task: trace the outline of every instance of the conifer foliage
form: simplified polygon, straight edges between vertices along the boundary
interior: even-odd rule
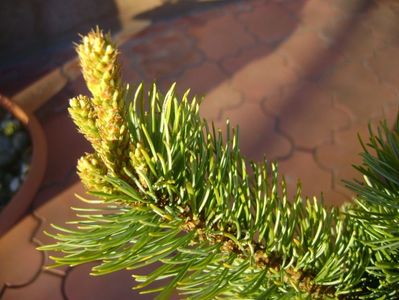
[[[65,227],[53,225],[54,231],[46,233],[54,238],[54,244],[39,247],[44,251],[56,251],[60,255],[53,258],[55,267],[63,265],[74,266],[88,262],[98,262],[92,270],[92,275],[101,275],[124,269],[131,270],[136,282],[132,285],[143,293],[153,293],[157,299],[168,299],[175,292],[188,299],[314,299],[397,297],[399,274],[398,258],[399,248],[398,220],[399,154],[399,139],[398,128],[392,132],[385,126],[376,137],[371,132],[370,146],[377,152],[375,157],[365,148],[364,165],[357,168],[365,175],[365,183],[352,183],[348,184],[359,194],[358,202],[339,208],[326,209],[320,200],[303,198],[299,184],[296,194],[289,199],[284,180],[278,173],[277,164],[266,161],[259,163],[249,163],[240,153],[238,128],[231,129],[228,121],[226,136],[199,116],[200,100],[190,96],[189,91],[180,96],[176,92],[174,84],[164,95],[154,84],[146,88],[142,83],[134,87],[124,84],[121,79],[117,50],[109,37],[97,29],[85,36],[77,47],[83,74],[92,96],[71,98],[69,112],[78,129],[93,146],[94,152],[83,156],[78,162],[78,174],[90,195],[91,208],[76,208],[78,219]],[[139,269],[151,265],[153,270],[144,276]]]

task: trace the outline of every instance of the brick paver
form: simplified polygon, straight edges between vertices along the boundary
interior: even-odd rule
[[[74,211],[69,208],[74,207],[85,207],[88,205],[83,202],[78,200],[75,196],[77,194],[84,196],[84,190],[80,182],[76,182],[67,187],[65,187],[63,191],[55,196],[53,196],[52,200],[43,205],[35,210],[35,214],[41,221],[40,228],[34,236],[35,240],[40,244],[47,244],[51,242],[52,238],[46,235],[44,232],[51,232],[51,224],[60,224],[65,225],[66,222],[76,218],[76,215]]]
[[[269,45],[257,45],[256,47],[252,47],[241,49],[241,51],[234,56],[230,56],[223,58],[221,64],[223,68],[229,75],[233,75],[248,64],[253,61],[261,57],[270,55],[273,51],[273,47]]]
[[[392,59],[399,51],[399,44],[394,46],[388,46],[380,51],[375,51],[372,57],[368,58],[368,65],[373,72],[377,75],[380,81],[391,85],[394,87],[399,87],[399,64],[398,60]]]
[[[62,280],[58,277],[51,274],[45,273],[40,273],[40,275],[30,284],[26,286],[18,288],[7,288],[2,296],[2,300],[36,299],[38,300],[45,299],[57,300],[61,300],[65,299],[62,292]]]
[[[188,89],[190,89],[193,95],[203,96],[209,91],[216,87],[225,80],[226,80],[226,76],[221,68],[217,63],[207,61],[196,66],[188,68],[178,76],[170,78],[167,78],[160,82],[161,87],[164,89],[168,89],[173,82],[177,82],[177,89],[180,94],[182,94]]]
[[[223,111],[230,110],[235,108],[240,107],[244,100],[241,94],[232,88],[230,81],[226,80],[221,84],[213,89],[207,94],[200,107],[200,111],[201,115],[205,117],[210,121],[214,121],[221,120]]]
[[[227,56],[235,55],[240,49],[247,47],[255,47],[255,41],[254,37],[248,34],[244,27],[238,22],[234,15],[224,15],[218,18],[212,19],[203,25],[195,26],[191,31],[197,42],[197,46],[204,54],[209,59],[217,61]]]
[[[116,299],[124,300],[139,298],[139,293],[131,289],[134,282],[129,271],[120,271],[104,276],[89,276],[90,270],[95,264],[90,264],[82,265],[74,268],[69,272],[65,282],[66,295],[68,299],[79,300],[93,299],[100,300]],[[153,299],[153,296],[148,296],[140,297],[140,299]],[[80,284],[84,281],[84,285]],[[125,292],[129,290],[129,293]]]
[[[331,171],[333,175],[333,190],[338,190],[343,193],[348,194],[344,187],[342,180],[360,179],[357,171],[352,166],[352,164],[357,164],[361,163],[361,159],[359,155],[362,149],[358,139],[357,134],[361,135],[363,139],[367,136],[368,132],[366,127],[358,125],[350,128],[350,129],[341,131],[334,134],[333,142],[326,143],[317,147],[315,154],[315,158],[319,165],[324,168]]]
[[[360,162],[357,133],[367,137],[367,124],[371,119],[374,124],[385,116],[392,125],[399,105],[399,77],[397,59],[399,52],[399,4],[392,0],[256,0],[228,2],[184,15],[160,20],[149,26],[149,21],[123,19],[124,29],[117,36],[122,55],[123,77],[134,85],[144,79],[147,84],[156,79],[163,90],[176,80],[179,94],[191,87],[192,93],[205,97],[200,114],[223,129],[228,118],[233,126],[240,125],[242,151],[249,159],[260,160],[265,153],[268,159],[278,159],[281,173],[285,175],[290,195],[294,193],[296,182],[300,177],[305,196],[324,195],[327,205],[338,205],[351,199],[352,193],[345,189],[342,180],[359,176],[350,165]],[[30,214],[6,235],[0,238],[0,298],[9,300],[28,299],[152,299],[152,296],[139,296],[129,289],[134,283],[127,271],[101,277],[88,277],[90,265],[46,271],[42,266],[49,263],[49,253],[41,253],[35,250],[35,246],[52,241],[41,232],[48,229],[51,223],[63,224],[67,220],[74,219],[69,206],[83,206],[73,195],[84,191],[75,174],[76,159],[91,148],[77,132],[67,113],[67,99],[79,93],[87,93],[76,59],[71,56],[69,48],[33,61],[0,67],[0,87],[6,95],[19,94],[21,99],[37,96],[39,102],[49,101],[36,112],[44,128],[49,146],[48,169],[41,188],[34,201]],[[47,72],[48,78],[24,91],[20,88]],[[132,28],[141,28],[139,34]]]
[[[125,45],[121,49],[126,56],[135,61],[147,80],[151,81],[155,80],[160,80],[178,74],[188,67],[198,64],[202,58],[201,54],[198,50],[194,48],[193,43],[189,38],[184,31],[174,27],[169,28],[165,24],[165,30],[161,31],[157,31],[153,34],[151,33],[141,40],[139,38],[129,50]]]
[[[279,118],[280,123],[279,127],[282,132],[293,140],[296,147],[303,149],[313,149],[318,145],[328,140],[331,140],[333,131],[347,127],[350,121],[349,116],[343,112],[333,107],[333,96],[331,91],[323,89],[316,84],[305,83],[285,88],[279,95],[265,99],[262,104],[265,109],[271,112]]]
[[[283,55],[277,52],[273,52],[272,54],[264,56],[249,62],[241,69],[233,75],[232,82],[233,87],[241,92],[247,101],[252,102],[258,102],[263,98],[276,94],[284,87],[298,81],[299,78],[294,69],[287,65]]]
[[[234,128],[239,125],[241,151],[248,159],[255,161],[262,161],[265,157],[270,160],[287,158],[291,154],[293,146],[288,138],[276,131],[277,122],[276,118],[263,112],[259,104],[249,103],[243,103],[241,106],[228,110],[229,109],[224,110],[220,119],[216,124],[217,127],[222,128],[222,132],[225,132],[226,124],[226,120],[229,120],[231,128]],[[251,119],[251,123],[247,121]]]
[[[0,263],[1,267],[0,272],[0,286],[5,285],[8,287],[13,287],[24,286],[32,282],[39,271],[43,262],[43,255],[35,249],[37,246],[32,239],[39,226],[38,220],[32,216],[28,216],[17,226],[12,229],[0,239]]]
[[[279,171],[285,176],[289,197],[294,197],[298,180],[300,180],[304,197],[312,197],[314,196],[319,197],[322,191],[328,191],[331,187],[332,177],[331,173],[323,169],[315,162],[313,153],[306,151],[297,151],[299,150],[293,152],[291,156],[279,163]],[[325,203],[332,204],[336,203],[336,199],[325,199]]]
[[[259,41],[267,44],[276,45],[280,42],[289,38],[292,33],[295,29],[298,23],[298,17],[288,11],[284,6],[271,2],[265,3],[259,2],[254,4],[252,11],[241,13],[238,18],[247,30]]]
[[[323,82],[329,89],[334,91],[337,102],[349,109],[355,122],[363,123],[367,123],[370,118],[381,116],[383,113],[383,105],[398,102],[398,96],[393,87],[385,83],[380,81],[376,75],[368,65],[362,62],[354,62],[342,66],[334,70],[328,78]]]

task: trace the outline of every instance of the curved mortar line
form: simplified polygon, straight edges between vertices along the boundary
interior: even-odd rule
[[[235,52],[228,54],[225,56],[219,59],[220,66],[226,75],[230,77],[234,75],[237,72],[231,72],[226,69],[223,62],[227,59],[231,59],[238,58],[245,53],[245,51],[255,48],[262,44],[258,37],[249,30],[247,24],[246,24],[242,21],[241,21],[237,15],[233,15],[233,17],[236,21],[236,22],[240,24],[243,30],[249,37],[253,39],[254,43],[255,44],[245,44],[240,46]]]
[[[246,23],[242,20],[241,19],[239,15],[233,15],[234,19],[242,26],[242,28],[244,31],[245,32],[254,39],[256,45],[257,44],[261,44],[261,42],[258,36],[250,30],[247,23]],[[248,12],[244,12],[240,14],[251,13],[254,11],[253,7],[252,6],[252,10]]]
[[[293,148],[299,151],[306,152],[311,152],[322,145],[329,142],[334,143],[335,141],[335,137],[334,133],[337,129],[330,129],[327,134],[327,139],[322,141],[321,143],[314,146],[309,147],[296,145],[294,140],[289,133],[284,131],[281,127],[281,121],[278,114],[273,112],[268,109],[266,103],[268,98],[264,98],[261,102],[261,107],[265,113],[276,117],[278,122],[278,126],[276,128],[279,133],[291,141]],[[351,126],[351,120],[348,116],[349,121],[345,122],[345,126],[336,131],[341,131],[345,130]],[[301,86],[308,82],[314,85],[314,82],[306,79],[301,79],[297,82]],[[335,109],[334,96],[335,95],[331,95],[331,108]],[[340,109],[337,110],[342,111],[347,115],[347,111]],[[280,89],[280,93],[283,93],[284,88]]]
[[[284,134],[278,131],[278,124],[279,120],[277,116],[268,112],[264,111],[262,103],[259,103],[259,105],[263,113],[263,114],[267,115],[273,119],[273,132],[281,136],[287,140],[290,146],[290,148],[289,152],[285,155],[278,156],[273,159],[273,160],[278,161],[280,161],[288,159],[292,154],[294,150],[292,140]],[[241,98],[241,100],[239,104],[234,106],[234,108],[230,107],[226,109],[221,109],[221,117],[217,120],[221,120],[221,118],[224,112],[237,108],[242,105],[245,101],[242,92],[238,91],[237,90],[233,88],[236,91],[240,94]]]
[[[37,221],[39,225],[37,227],[34,231],[31,238],[31,241],[39,246],[41,245],[41,243],[40,241],[36,239],[36,237],[39,231],[44,223],[44,219],[36,214],[37,213],[33,212],[31,214],[33,218]]]
[[[330,172],[334,172],[334,168],[328,166],[323,164],[322,161],[320,161],[317,155],[317,152],[318,148],[325,146],[326,146],[330,147],[335,145],[335,143],[334,141],[328,142],[330,141],[324,141],[314,148],[314,154],[313,152],[314,158],[314,160],[319,167],[324,170]]]
[[[335,42],[332,49],[339,47],[346,44],[348,39],[344,34],[343,27],[345,26],[347,29],[349,26],[353,26],[357,24],[359,19],[357,15],[360,14],[356,11],[364,11],[369,7],[369,3],[364,2],[360,2],[356,4],[354,8],[346,15],[344,17],[336,16],[333,20],[336,24],[338,18],[343,18],[347,21],[341,24],[340,28],[336,29],[332,35],[331,33],[331,37]],[[328,69],[321,74],[317,80],[320,80],[324,78],[336,68],[338,67],[336,66]],[[324,32],[325,28],[324,27],[313,29],[306,25],[307,29],[305,30],[317,33]],[[343,63],[347,63],[348,59],[346,55]],[[344,42],[338,45],[336,42],[340,40]],[[336,61],[335,57],[332,61]],[[320,39],[319,33],[317,36]],[[325,56],[327,54],[327,53],[323,55]],[[342,64],[338,65],[339,66]]]
[[[204,15],[208,14],[213,11],[217,10],[222,13],[220,14],[223,16],[227,14],[226,11],[227,10],[221,9],[224,7],[222,6],[231,5],[227,3],[216,3],[215,6],[202,10],[193,10],[188,13],[187,12],[187,16],[196,17],[202,17],[202,15]],[[210,20],[207,17],[205,22],[207,22]],[[176,17],[179,18],[181,17]]]
[[[5,284],[3,284],[0,288],[0,300],[2,298],[5,292],[6,288],[7,288]]]
[[[276,57],[280,57],[281,58],[283,63],[282,66],[292,71],[297,79],[296,80],[297,83],[301,84],[309,82],[312,82],[308,76],[303,76],[303,72],[301,69],[301,65],[298,63],[292,60],[289,59],[290,55],[287,51],[283,49],[274,54]],[[294,84],[289,84],[292,85]]]
[[[69,169],[69,170],[61,180],[56,180],[49,182],[45,184],[42,184],[38,190],[36,195],[46,190],[54,187],[66,185],[71,179],[76,172],[76,170],[75,166]],[[34,203],[33,201],[30,205],[29,211],[37,217],[41,217],[37,212],[38,207],[34,208]]]
[[[40,252],[43,256],[43,261],[42,266],[41,268],[42,272],[50,274],[59,277],[63,278],[61,277],[65,276],[64,272],[59,270],[53,269],[49,269],[44,266],[47,261],[48,261],[48,256],[44,254],[46,253],[47,255],[47,251],[40,251]],[[32,238],[32,242],[36,244],[37,246],[41,246],[44,244],[36,237],[38,233],[42,228],[45,223],[46,222],[44,218],[36,214],[37,213],[33,211],[32,216],[40,222],[40,226],[36,229],[34,234]]]
[[[299,23],[300,21],[301,23],[301,17],[296,13],[292,10],[287,7],[287,3],[283,1],[279,1],[275,2],[272,2],[281,8],[289,15],[292,20]]]
[[[337,193],[341,195],[345,200],[345,202],[353,202],[353,198],[354,199],[356,195],[354,194],[348,195],[344,193],[335,187],[332,190]],[[341,187],[346,189],[348,189],[344,186]]]
[[[238,13],[232,14],[233,19],[239,24],[242,29],[249,37],[253,39],[255,45],[253,46],[245,44],[244,46],[240,47],[239,48],[237,52],[241,52],[247,49],[250,49],[259,44],[260,41],[256,34],[255,34],[248,28],[248,24],[246,24],[242,19],[241,21],[240,15],[243,14],[248,13],[246,14],[251,13],[254,11],[253,6],[251,6],[251,10],[249,11]]]
[[[344,179],[339,179],[338,181],[338,173],[334,171],[333,174],[334,175],[333,180],[333,185],[334,183],[333,190],[336,192],[340,194],[345,198],[350,201],[356,196],[353,192],[344,185],[343,182]],[[348,195],[343,192],[344,191],[339,191],[342,190],[340,189],[350,191],[352,195]]]
[[[348,130],[352,127],[353,123],[353,118],[350,113],[349,114],[347,110],[342,107],[337,102],[335,93],[330,94],[331,100],[331,109],[340,112],[345,115],[346,120],[344,124],[341,126],[337,126],[335,129],[334,127],[330,129],[330,135],[331,145],[335,145],[336,143],[336,133],[341,132]],[[319,145],[316,145],[315,149],[327,143],[323,142]]]
[[[184,68],[178,72],[173,75],[174,76],[168,75],[161,77],[163,78],[158,78],[157,81],[159,83],[162,81],[166,81],[170,80],[171,82],[175,82],[179,85],[178,86],[183,86],[178,84],[177,79],[180,77],[184,76],[185,73],[189,71],[198,67],[199,67],[205,63],[206,63],[206,61],[201,54],[201,58],[198,62],[191,64],[191,65]],[[189,87],[183,87],[185,91],[186,90],[190,88]]]
[[[45,218],[39,216],[36,212],[32,212],[32,216],[40,222],[40,225],[35,232],[32,241],[37,245],[42,247],[43,243],[39,238],[37,238],[38,231],[42,230],[45,224],[47,223]],[[44,262],[42,265],[42,271],[56,276],[61,277],[65,276],[65,272],[60,270],[54,269],[48,269],[43,265],[48,262],[48,260],[49,256],[44,254],[46,253],[47,255],[47,251],[40,251],[44,256]]]
[[[65,299],[66,299],[63,292],[63,283],[64,281],[68,270],[64,271],[59,270],[55,269],[48,269],[44,267],[44,263],[46,262],[48,257],[48,256],[44,254],[48,252],[46,251],[41,251],[41,252],[43,256],[43,261],[41,270],[42,272],[50,275],[53,276],[59,277],[61,280],[61,294],[64,300]],[[37,229],[33,239],[35,243],[39,246],[43,245],[43,243],[37,238],[36,237],[37,231],[38,231],[43,227],[42,225],[46,222],[44,218],[40,216],[35,212],[33,212],[32,215],[35,218],[40,222],[40,227],[38,228]]]
[[[297,147],[297,149],[296,150],[301,152],[310,153],[312,156],[312,158],[316,165],[321,170],[329,174],[330,176],[330,186],[331,190],[334,190],[335,181],[334,176],[334,171],[330,169],[326,168],[325,168],[319,164],[316,158],[316,147],[312,149],[301,149],[301,147]],[[313,197],[324,197],[324,191],[319,190],[319,196],[316,196],[314,193]],[[302,185],[303,187],[303,183],[302,181]]]
[[[383,84],[383,79],[378,74],[371,66],[369,61],[371,57],[366,57],[368,56],[361,58],[361,64],[364,68],[366,70],[370,73],[372,77],[376,80],[378,84]],[[373,54],[370,56],[374,56]]]
[[[372,57],[368,57],[364,58],[363,63],[365,68],[366,68],[371,72],[373,77],[378,81],[378,83],[394,91],[395,95],[399,97],[399,90],[398,86],[389,80],[385,79],[383,74],[379,74],[379,73],[376,69],[372,67],[369,60],[373,58],[376,58],[377,53],[375,48],[373,51]],[[383,106],[387,105],[388,104],[383,104]]]
[[[186,33],[186,29],[184,29],[178,28],[177,30],[183,33],[183,34],[187,39],[191,41],[193,49],[198,52],[200,59],[196,62],[183,67],[178,71],[172,74],[170,74],[160,77],[155,80],[158,83],[169,80],[170,79],[176,83],[176,79],[184,75],[184,73],[191,69],[193,69],[200,66],[206,62],[206,58],[204,54],[201,50],[197,47],[195,39]],[[143,79],[146,79],[147,76],[144,75],[145,71],[142,71],[143,75],[142,76]],[[136,64],[139,65],[136,58]]]
[[[156,80],[160,82],[161,81],[166,80],[172,78],[176,78],[180,77],[186,72],[191,69],[193,69],[200,66],[206,62],[207,58],[204,52],[198,47],[198,43],[195,38],[190,35],[186,32],[186,29],[178,28],[177,28],[190,43],[190,47],[192,48],[193,52],[197,52],[199,54],[199,58],[196,62],[183,66],[178,70],[170,74],[157,78]]]
[[[319,163],[316,153],[318,145],[316,147],[312,149],[313,150],[309,152],[312,154],[312,157],[317,166],[322,170],[327,172],[330,173],[331,177],[331,186],[333,189],[334,185],[334,169],[326,167]]]
[[[343,113],[347,116],[349,121],[348,121],[347,125],[340,128],[333,129],[332,132],[332,137],[333,143],[336,143],[336,134],[344,132],[350,129],[355,125],[357,124],[355,115],[343,104],[341,102],[337,101],[337,96],[334,92],[334,94],[332,97],[332,102],[333,108]]]
[[[68,268],[65,272],[65,274],[63,278],[62,277],[61,286],[61,292],[63,299],[67,300],[69,299],[67,295],[66,286],[66,282],[67,278],[69,275],[72,269],[73,268],[69,267]]]
[[[229,84],[230,86],[231,78],[234,75],[227,71],[223,64],[223,60],[227,57],[223,57],[225,58],[222,58],[216,61],[214,61],[214,64],[218,66],[218,67],[221,71],[226,77],[229,82]]]
[[[398,112],[396,115],[396,119],[394,119],[394,123],[399,116],[399,101],[396,102],[398,103],[387,104],[383,104],[383,109],[384,119],[387,119],[390,111],[393,109]]]
[[[305,147],[303,146],[295,145],[295,150],[301,152],[311,154],[313,155],[313,153],[315,149],[315,147],[316,147],[318,146],[312,147]]]
[[[258,41],[254,41],[256,42],[252,45],[244,45],[235,51],[235,53],[231,53],[227,55],[220,59],[220,62],[223,69],[229,77],[233,76],[237,71],[243,68],[244,67],[241,67],[237,70],[232,72],[227,70],[223,65],[225,60],[230,59],[234,59],[238,58],[242,55],[246,53],[245,52],[254,48],[256,48],[259,46],[266,46],[270,48],[271,51],[274,48],[269,45],[262,44],[262,43]],[[266,54],[269,55],[269,54],[270,53]]]
[[[337,59],[335,57],[333,60],[334,63],[329,66],[327,66],[325,70],[320,76],[320,77],[315,80],[316,82],[320,82],[323,80],[329,80],[329,77],[338,69],[349,64],[352,64],[357,62],[349,58],[344,54],[341,62],[336,62]],[[340,51],[339,47],[338,50]],[[336,46],[335,46],[333,47],[338,47]]]
[[[318,148],[324,145],[334,145],[334,142],[330,143],[324,142],[326,143],[322,143],[314,148],[312,154],[313,159],[317,166],[322,170],[330,174],[331,178],[330,186],[332,190],[334,190],[336,186],[336,176],[334,168],[331,168],[322,164],[321,160],[320,162],[319,160],[316,153]]]
[[[234,5],[237,9],[231,13],[232,16],[237,17],[241,14],[246,13],[250,13],[254,11],[253,4],[248,1],[243,0],[245,1],[237,1],[237,3],[232,4],[233,7]],[[239,6],[243,4],[245,5],[249,5],[246,7],[250,8],[247,10],[240,10]]]
[[[267,101],[267,97],[264,97],[260,102],[260,107],[262,111],[266,116],[271,116],[274,120],[274,122],[273,131],[281,136],[287,140],[290,146],[290,150],[289,151],[286,155],[282,156],[278,156],[277,155],[276,160],[280,161],[284,161],[289,159],[293,154],[296,149],[296,147],[293,139],[283,131],[281,130],[280,125],[281,121],[279,115],[272,112],[266,107],[265,102]]]
[[[289,17],[295,24],[291,30],[289,30],[288,34],[284,34],[284,36],[276,38],[270,41],[265,41],[260,38],[254,33],[251,30],[248,26],[248,25],[244,23],[244,30],[246,30],[248,34],[249,34],[255,38],[256,42],[260,45],[264,45],[269,46],[273,49],[277,48],[277,47],[285,41],[291,36],[295,33],[298,28],[307,30],[312,30],[305,25],[303,25],[300,18],[293,18],[291,13],[287,11],[286,12],[286,8],[281,7],[279,3],[275,3],[285,11]],[[240,21],[239,18],[238,21]]]
[[[303,70],[301,70],[301,63],[294,60],[293,63],[291,62],[292,67],[291,68],[298,77],[305,82],[318,83],[327,77],[333,72],[335,68],[338,68],[342,64],[335,64],[327,65],[321,72],[317,72],[317,74],[311,74],[303,75]],[[331,37],[326,37],[323,28],[313,29],[303,25],[303,28],[309,28],[307,29],[301,29],[308,33],[313,33],[317,39],[321,42],[324,48],[322,52],[326,53],[323,55],[328,55],[329,52],[334,52],[334,48],[338,48],[337,47],[332,40],[335,38]],[[289,57],[290,53],[283,49],[282,53],[285,58]],[[302,34],[301,32],[297,34]]]
[[[264,103],[268,100],[265,97],[261,102],[261,107],[264,113],[274,117],[276,119],[275,132],[279,133],[280,135],[284,137],[290,142],[292,151],[290,151],[290,155],[287,155],[283,157],[289,158],[292,154],[293,152],[297,150],[298,151],[310,153],[314,150],[315,147],[305,147],[297,145],[296,144],[294,140],[289,133],[285,132],[281,127],[281,120],[279,115],[272,112],[268,109]]]
[[[342,188],[347,189],[344,184],[342,184],[344,179],[339,179],[338,176],[338,172],[335,172],[334,170],[333,175],[334,175],[333,180],[333,190],[340,193],[341,194],[347,197],[349,196],[347,195],[346,195],[342,192],[339,191],[339,188]],[[339,184],[341,183],[342,185]]]
[[[40,275],[42,271],[42,267],[44,263],[45,259],[44,254],[40,252],[41,259],[40,266],[34,274],[31,279],[30,279],[24,283],[20,284],[5,283],[4,286],[3,290],[0,292],[0,296],[5,293],[6,289],[10,288],[13,289],[22,288],[27,286],[34,282]],[[34,239],[34,237],[39,229],[41,225],[41,223],[40,219],[36,218],[35,215],[31,214],[31,215],[36,222],[37,223],[34,229],[33,230],[29,240],[31,245],[32,244],[37,244]]]
[[[257,43],[257,39],[254,39],[254,45],[250,45],[244,44],[246,45],[241,46],[235,51],[226,55],[226,56],[222,57],[218,59],[214,59],[208,56],[204,50],[199,47],[198,43],[198,39],[191,35],[186,32],[186,29],[184,29],[184,32],[187,38],[188,39],[192,42],[194,47],[198,53],[200,53],[203,60],[202,63],[207,61],[214,64],[218,65],[223,74],[230,77],[232,74],[225,69],[223,65],[223,60],[224,60],[231,57],[233,58],[237,57],[241,54],[246,50],[256,47]],[[239,23],[240,23],[238,19],[237,19],[235,15],[231,16]],[[243,27],[242,27],[245,33],[246,31],[244,27]],[[186,71],[188,68],[187,69],[182,71]]]
[[[231,84],[231,80],[229,79],[226,80],[226,81],[229,87],[239,95],[239,101],[238,103],[234,105],[230,105],[226,106],[220,108],[215,121],[223,121],[222,118],[224,113],[231,110],[235,109],[239,107],[243,104],[245,103],[245,101],[243,93],[234,88]],[[206,100],[206,95],[205,98]],[[228,120],[227,118],[226,121]]]
[[[347,9],[342,8],[339,4],[338,7],[333,8],[333,9],[342,11],[340,15],[336,15],[330,18],[330,25],[339,27],[339,22],[344,23],[350,22],[351,17],[353,18],[357,18],[358,16],[353,15],[356,13],[352,12],[347,13]],[[334,44],[333,39],[334,41],[334,33],[329,33],[325,31],[327,30],[328,32],[328,27],[324,27],[320,28],[316,28],[314,32],[318,33],[319,38],[327,42],[327,45]]]
[[[372,52],[373,53],[375,53],[377,51],[383,50],[393,45],[386,41],[382,42],[384,43],[377,43],[377,45],[373,47]],[[370,30],[372,38],[375,38],[376,32],[375,27],[366,22],[361,25],[363,26],[369,30]],[[367,17],[366,13],[364,16],[358,16],[361,17],[367,18]],[[377,35],[378,37],[378,34]]]
[[[393,93],[397,96],[399,95],[399,91],[397,87],[392,84],[388,82],[383,80],[371,66],[369,62],[370,57],[365,57],[361,59],[361,64],[364,68],[366,70],[371,74],[372,78],[376,80],[378,85],[384,86],[388,88],[393,91]],[[370,121],[371,121],[380,117],[384,117],[384,108],[385,104],[383,104],[381,108],[382,108],[382,111],[378,113],[377,111],[377,115],[372,115],[370,119]]]
[[[150,29],[159,26],[163,23],[170,23],[170,21],[164,21],[162,22],[154,23],[147,27],[148,32],[144,32],[143,36],[136,37],[132,39],[128,39],[123,43],[119,45],[120,49],[125,47],[129,48],[133,48],[138,45],[142,45],[150,42],[156,38],[161,37],[167,32],[173,32],[172,28],[169,28],[160,32],[151,32]],[[145,79],[147,78],[146,73],[140,64],[138,59],[139,55],[128,55],[129,61],[129,67],[130,65],[134,66],[134,71],[138,73],[141,78]],[[126,56],[129,53],[125,53]]]
[[[316,146],[314,150],[315,150],[314,155],[314,159],[317,165],[321,168],[326,171],[331,172],[333,180],[332,185],[333,189],[335,186],[335,174],[334,168],[324,165],[318,158],[316,154],[318,148],[322,147],[327,145],[332,146],[336,145],[336,135],[338,132],[342,132],[350,129],[353,125],[352,118],[348,111],[339,106],[340,105],[336,103],[336,98],[334,94],[331,97],[331,107],[343,113],[347,116],[348,120],[349,121],[344,124],[346,125],[339,128],[333,128],[330,132],[331,138],[331,142],[325,141]]]
[[[208,57],[204,51],[198,47],[198,40],[197,40],[193,37],[194,40],[196,40],[196,45],[197,47],[209,61],[212,61],[219,65],[219,67],[226,76],[230,77],[235,73],[232,73],[225,69],[223,65],[223,61],[229,58],[237,58],[246,51],[246,50],[251,49],[257,46],[258,42],[256,38],[246,30],[246,24],[243,24],[239,19],[236,14],[232,13],[234,14],[231,15],[236,22],[240,24],[244,32],[254,40],[254,45],[249,44],[240,45],[237,50],[233,51],[235,52],[230,53],[225,56],[218,59],[213,59]]]
[[[384,81],[380,83],[384,86],[385,86],[393,91],[397,98],[398,96],[399,98],[399,87],[391,82],[389,81]],[[384,105],[389,105],[388,103],[386,103],[382,105],[386,106]]]
[[[334,46],[334,43],[333,38],[331,38],[324,28],[320,28],[315,31],[317,38],[321,40],[321,41],[325,46],[329,48]]]
[[[274,125],[274,131],[281,136],[287,140],[290,146],[290,149],[286,155],[281,155],[276,157],[276,160],[280,161],[284,161],[289,159],[293,154],[296,149],[294,142],[294,140],[288,135],[283,132],[280,127],[281,120],[280,119],[278,116],[275,116],[274,119],[275,120]]]

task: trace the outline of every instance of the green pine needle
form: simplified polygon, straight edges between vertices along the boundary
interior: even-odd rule
[[[176,291],[183,297],[191,299],[288,299],[381,298],[391,299],[396,297],[399,290],[399,233],[398,229],[399,145],[398,125],[392,132],[384,124],[375,136],[371,130],[370,144],[364,147],[364,165],[356,168],[365,175],[365,183],[348,183],[359,196],[357,202],[338,209],[327,209],[315,198],[309,199],[302,196],[299,184],[295,195],[289,200],[284,179],[279,176],[277,164],[266,161],[259,163],[249,163],[240,152],[238,128],[231,129],[228,121],[226,136],[199,116],[200,101],[186,93],[181,97],[177,95],[174,83],[164,96],[154,83],[147,91],[142,83],[135,89],[123,86],[120,79],[116,51],[109,39],[98,30],[89,34],[78,48],[84,72],[94,97],[93,102],[73,103],[72,114],[77,125],[93,145],[97,155],[87,157],[82,161],[79,174],[94,199],[84,200],[92,205],[93,209],[76,209],[79,219],[69,223],[68,228],[54,226],[56,233],[48,234],[55,239],[55,244],[39,247],[44,251],[55,251],[60,254],[52,258],[55,266],[67,265],[74,266],[88,262],[98,262],[92,270],[92,275],[102,275],[124,269],[134,270],[153,265],[153,271],[145,275],[133,274],[141,293],[158,293],[157,299],[167,299]],[[104,128],[105,124],[114,120],[119,127]]]

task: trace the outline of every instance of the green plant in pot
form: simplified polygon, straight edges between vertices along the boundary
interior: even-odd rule
[[[18,190],[22,184],[28,172],[32,152],[29,134],[24,127],[22,123],[3,107],[0,107],[0,210],[10,201],[12,197]]]
[[[22,108],[14,102],[0,95],[0,237],[4,234],[18,221],[22,218],[28,209],[40,185],[45,173],[47,152],[45,137],[42,129],[38,121],[35,117],[26,107]]]
[[[155,264],[156,268],[147,275],[135,274],[136,287],[146,293],[156,293],[157,299],[168,299],[176,289],[183,298],[200,299],[390,299],[399,298],[398,222],[399,152],[399,124],[391,131],[382,123],[376,136],[371,130],[370,143],[364,147],[364,164],[357,169],[364,174],[364,182],[348,183],[358,194],[355,202],[339,208],[326,208],[319,200],[302,197],[300,185],[293,199],[288,199],[285,182],[278,174],[277,164],[268,162],[248,163],[240,152],[238,129],[231,129],[228,122],[226,136],[198,116],[200,101],[186,93],[178,97],[173,86],[164,96],[154,84],[147,89],[143,85],[133,88],[121,82],[118,52],[109,37],[97,30],[84,37],[77,49],[85,79],[92,96],[79,96],[71,100],[69,111],[80,132],[91,142],[94,152],[83,156],[78,163],[78,172],[91,197],[92,208],[76,209],[80,219],[67,228],[54,225],[56,233],[47,233],[56,240],[53,244],[40,247],[40,249],[58,251],[60,255],[52,258],[55,262],[54,267],[65,265],[73,266],[94,261],[99,262],[92,270],[93,275],[102,275],[124,269],[135,270]]]

